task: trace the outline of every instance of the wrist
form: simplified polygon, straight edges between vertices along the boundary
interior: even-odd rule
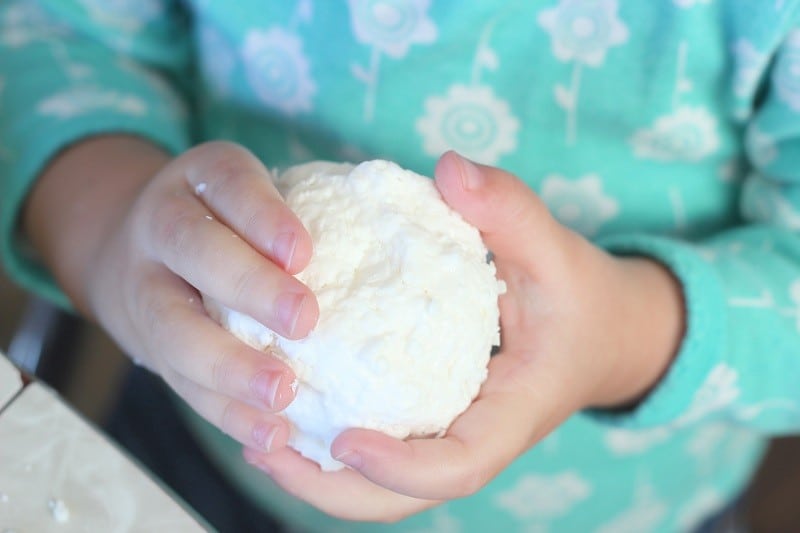
[[[168,155],[158,147],[143,139],[124,135],[104,135],[86,139],[69,147],[55,157],[42,173],[30,193],[22,214],[22,231],[43,263],[50,271],[77,309],[85,314],[89,314],[86,275],[100,248],[128,210],[142,187],[169,159]]]
[[[630,408],[642,400],[660,381],[666,373],[678,352],[685,332],[685,308],[681,283],[665,265],[646,257],[626,257],[611,257],[616,281],[613,285],[618,299],[617,312],[609,315],[604,321],[616,340],[614,346],[617,353],[607,379],[598,390],[592,401],[591,407],[625,409]]]

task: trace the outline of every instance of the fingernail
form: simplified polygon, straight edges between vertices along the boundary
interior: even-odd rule
[[[470,191],[478,189],[484,185],[485,181],[485,177],[483,173],[473,162],[459,154],[456,154],[458,158],[461,169],[461,178],[464,189]]]
[[[252,437],[254,441],[259,447],[268,452],[271,451],[271,447],[278,430],[277,426],[268,425],[262,422],[258,422],[253,426],[252,433]]]
[[[358,469],[363,465],[363,460],[360,454],[353,450],[346,450],[340,454],[335,457],[335,459],[349,466],[354,469]]]
[[[251,388],[257,397],[261,400],[266,403],[269,408],[274,408],[280,385],[281,374],[277,373],[264,371],[256,375],[251,382]]]
[[[287,292],[279,295],[276,301],[278,320],[283,327],[286,335],[291,336],[294,332],[306,295],[295,293]]]
[[[297,241],[296,233],[290,232],[284,232],[277,235],[273,242],[272,247],[274,257],[281,263],[284,268],[288,268],[290,265],[294,255]]]

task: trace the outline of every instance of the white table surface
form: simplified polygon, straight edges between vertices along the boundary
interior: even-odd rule
[[[37,383],[31,383],[0,412],[0,532],[120,532],[192,532],[205,530],[195,518],[105,437],[73,411],[51,390]],[[0,390],[5,391],[7,383],[22,383],[17,374],[17,381],[8,378],[10,363],[0,354]]]

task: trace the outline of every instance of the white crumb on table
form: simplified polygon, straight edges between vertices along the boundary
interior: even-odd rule
[[[49,509],[52,517],[57,523],[65,523],[69,521],[70,517],[69,509],[62,499],[50,498],[47,503]]]

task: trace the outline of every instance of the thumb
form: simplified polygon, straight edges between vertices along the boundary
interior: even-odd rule
[[[523,182],[512,174],[497,168],[475,163],[450,150],[440,158],[435,169],[435,182],[446,203],[480,231],[486,245],[495,255],[509,259],[522,259],[529,247],[520,244],[533,240],[544,247],[557,224],[539,197]]]

